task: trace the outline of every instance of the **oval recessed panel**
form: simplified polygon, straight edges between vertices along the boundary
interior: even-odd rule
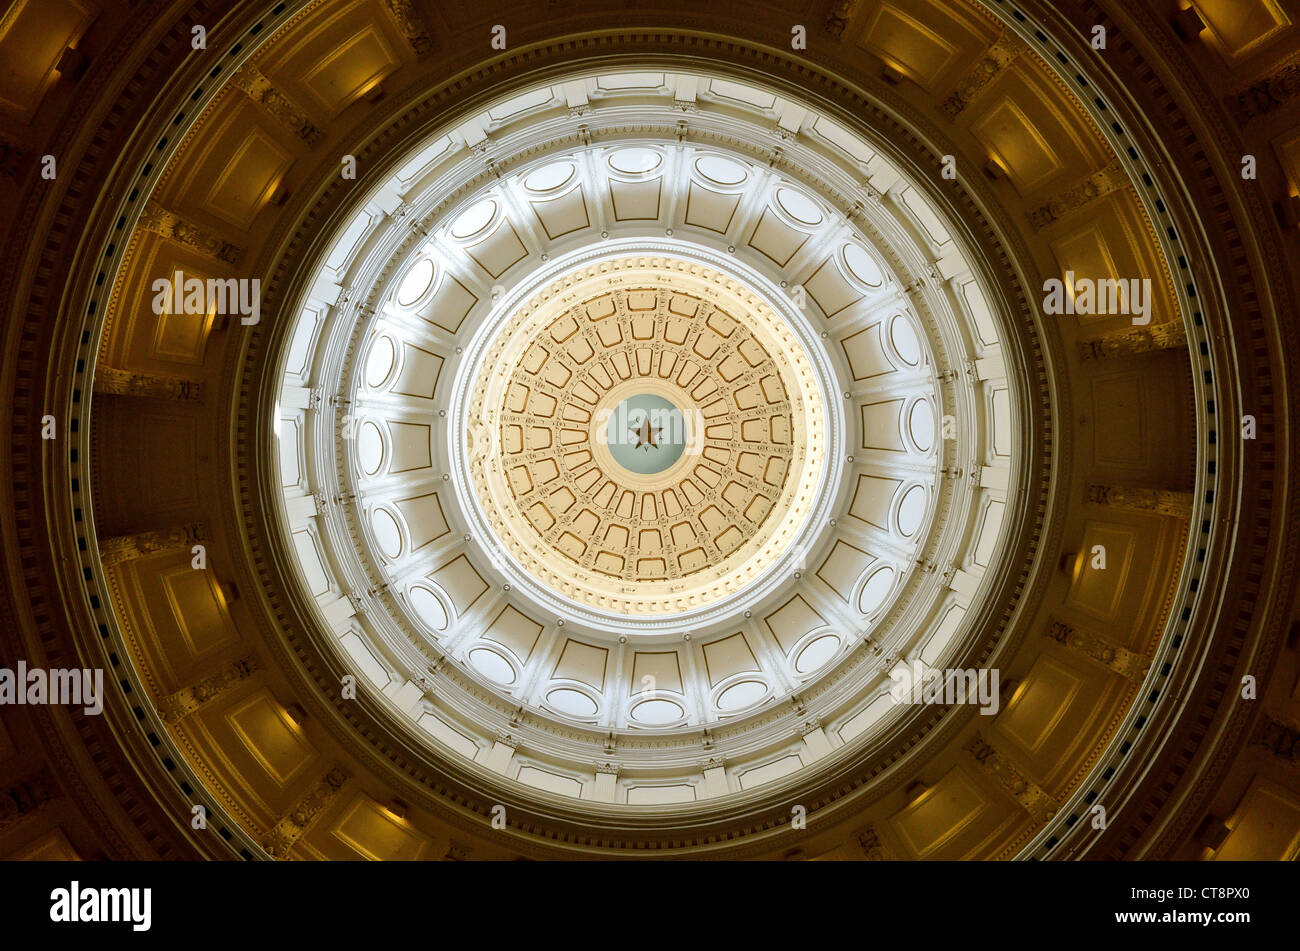
[[[402,542],[400,530],[396,521],[390,513],[383,509],[375,509],[371,517],[371,525],[376,537],[376,541],[382,554],[389,558],[396,558],[401,552]]]
[[[357,438],[357,448],[358,460],[363,472],[369,476],[375,475],[382,465],[384,445],[382,433],[379,428],[374,422],[366,421],[361,426]]]
[[[926,400],[922,399],[915,402],[910,411],[908,421],[908,429],[914,444],[922,451],[929,451],[934,441],[934,413],[930,403]]]
[[[921,356],[920,342],[909,320],[904,315],[899,315],[894,318],[890,328],[890,338],[894,348],[901,359],[910,366],[915,366],[920,362]]]
[[[598,709],[597,703],[584,693],[570,688],[559,688],[549,692],[545,697],[549,705],[563,713],[579,717],[586,717],[594,715]]]
[[[469,238],[482,232],[492,220],[496,213],[497,205],[493,199],[484,199],[460,214],[451,225],[450,231],[452,236],[459,239]]]
[[[823,219],[823,215],[816,203],[802,193],[791,188],[778,188],[776,192],[776,201],[789,216],[802,224],[811,225],[819,224]]]
[[[433,592],[423,587],[413,587],[409,593],[409,600],[413,610],[419,619],[431,629],[437,631],[443,630],[448,626],[449,620],[446,610]]]
[[[497,652],[483,648],[477,648],[469,652],[470,663],[487,678],[501,685],[509,685],[515,681],[515,673],[513,667]]]
[[[367,360],[365,373],[367,385],[373,388],[381,386],[389,377],[394,367],[396,360],[396,353],[394,345],[391,339],[387,337],[379,337],[372,346]]]
[[[396,298],[399,305],[408,306],[416,302],[427,292],[433,281],[435,269],[432,260],[426,258],[418,261],[407,271],[398,288]]]
[[[710,155],[699,158],[696,163],[696,169],[706,178],[715,183],[725,185],[735,185],[744,181],[747,176],[745,168],[738,163],[725,158]]]
[[[795,670],[800,673],[808,673],[823,667],[835,654],[839,645],[839,638],[828,634],[814,639],[801,650],[795,661]]]
[[[560,187],[571,180],[575,172],[575,166],[568,162],[557,162],[545,166],[529,174],[524,180],[525,187],[531,191],[538,192],[547,192]]]
[[[924,488],[919,485],[913,485],[905,494],[899,506],[898,519],[898,527],[902,534],[909,537],[915,534],[919,527],[924,516],[926,504],[926,496]]]
[[[724,690],[717,698],[716,705],[719,710],[726,711],[734,711],[744,709],[758,703],[768,692],[768,686],[760,681],[747,680],[733,685]]]
[[[847,244],[844,249],[845,263],[852,275],[864,284],[874,288],[883,285],[883,274],[874,259],[861,246],[854,244]]]
[[[617,171],[627,174],[637,174],[651,171],[658,167],[662,160],[661,154],[651,149],[636,147],[620,149],[612,153],[608,159],[609,165]]]
[[[896,571],[890,566],[882,566],[874,571],[868,578],[859,595],[858,602],[859,611],[865,615],[869,615],[876,611],[883,603],[887,597],[892,587]]]
[[[673,701],[657,698],[640,702],[634,706],[630,712],[630,717],[637,722],[652,725],[661,725],[675,722],[681,719],[684,715],[683,709]]]

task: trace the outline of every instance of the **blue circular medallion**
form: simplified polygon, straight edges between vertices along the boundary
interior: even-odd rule
[[[687,439],[684,415],[671,401],[654,394],[637,394],[622,401],[613,411],[606,425],[606,444],[615,462],[631,472],[641,475],[652,475],[665,471],[677,461],[684,451]]]

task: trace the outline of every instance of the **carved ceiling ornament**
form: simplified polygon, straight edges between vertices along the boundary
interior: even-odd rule
[[[295,442],[306,463],[285,490],[286,510],[308,517],[294,540],[310,542],[327,574],[391,588],[360,606],[330,590],[313,597],[331,630],[419,688],[420,699],[397,713],[426,734],[441,722],[493,750],[503,732],[520,743],[509,763],[535,759],[595,779],[592,762],[623,762],[618,784],[658,782],[700,753],[728,758],[728,777],[709,780],[719,797],[735,791],[739,773],[775,755],[815,722],[832,746],[844,744],[842,698],[887,675],[844,641],[866,636],[902,657],[943,621],[954,650],[967,636],[945,613],[916,614],[950,589],[953,573],[915,571],[917,560],[946,550],[945,565],[1006,531],[1003,521],[968,517],[984,494],[1005,495],[1021,444],[1005,420],[995,459],[992,425],[959,426],[940,440],[940,416],[974,420],[978,388],[1017,391],[1001,360],[982,364],[984,376],[955,371],[991,347],[1001,352],[1001,317],[968,245],[945,230],[945,269],[935,264],[934,238],[885,187],[895,173],[882,156],[872,186],[842,164],[842,146],[811,133],[792,137],[778,166],[767,165],[770,115],[743,119],[702,97],[683,138],[671,84],[652,103],[637,91],[644,120],[629,124],[607,103],[593,112],[582,147],[549,128],[563,106],[556,96],[500,121],[484,113],[485,139],[428,148],[340,222],[338,252],[301,297],[298,338],[316,354],[283,376],[281,448]],[[653,700],[645,702],[642,651],[664,655]],[[983,481],[939,476],[955,459],[980,461]],[[841,652],[819,662],[806,647],[830,629]],[[819,628],[794,641],[788,603]],[[815,579],[834,570],[844,601],[821,595]],[[681,426],[628,414],[626,408],[680,414]],[[742,645],[755,662],[747,671],[720,653]],[[424,674],[435,656],[443,666],[430,692]],[[856,744],[889,727],[884,720],[851,739]],[[799,684],[799,710],[778,702]],[[930,200],[894,181],[912,204]],[[332,459],[320,459],[310,446],[335,446]],[[342,500],[320,515],[316,496]],[[689,311],[689,335],[673,330]]]
[[[465,435],[476,495],[503,547],[537,579],[564,597],[623,614],[675,613],[699,608],[753,581],[792,544],[808,514],[825,464],[825,405],[804,350],[776,310],[751,289],[703,264],[665,257],[636,257],[590,264],[549,284],[516,312],[488,347],[469,403],[473,417]],[[663,424],[684,427],[685,451],[667,470],[646,474],[630,471],[611,454],[609,427],[627,396],[653,393],[681,411]]]

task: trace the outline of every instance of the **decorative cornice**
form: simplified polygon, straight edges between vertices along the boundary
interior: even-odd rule
[[[164,208],[157,201],[149,200],[140,216],[139,227],[144,230],[164,237],[216,260],[232,265],[240,265],[245,253],[244,249],[184,219],[179,215]]]
[[[1059,810],[1059,804],[1006,757],[977,734],[966,748],[980,766],[1002,786],[1030,815],[1035,822],[1044,822],[1052,818]]]
[[[954,90],[940,106],[940,110],[950,121],[954,120],[987,89],[998,76],[1021,54],[1029,49],[1014,31],[1004,30],[959,82]]]
[[[1059,643],[1105,666],[1129,680],[1140,684],[1150,666],[1150,658],[1131,651],[1093,632],[1059,621],[1051,621],[1047,629],[1047,636]]]
[[[1030,221],[1036,230],[1040,230],[1118,190],[1130,186],[1130,182],[1121,165],[1115,162],[1093,174],[1083,181],[1065,190],[1028,213]]]
[[[1098,359],[1133,356],[1162,351],[1185,349],[1187,345],[1186,329],[1181,321],[1116,331],[1095,339],[1078,342],[1079,349],[1084,359]]]
[[[202,401],[203,385],[200,381],[174,377],[166,377],[116,369],[108,367],[99,367],[96,372],[93,385],[95,392],[108,395],[155,399],[187,401]]]
[[[106,566],[116,565],[122,562],[163,552],[180,551],[189,552],[193,546],[202,542],[207,534],[202,523],[188,523],[164,530],[147,531],[134,534],[107,538],[102,541],[100,547],[101,559]]]
[[[393,18],[401,34],[418,58],[425,59],[433,53],[435,45],[427,23],[422,15],[411,0],[384,0],[384,7]]]
[[[289,132],[301,139],[309,148],[313,148],[323,140],[324,133],[313,124],[308,116],[288,99],[253,63],[248,62],[233,75],[232,84],[244,93]]]
[[[165,723],[172,724],[195,712],[214,699],[249,677],[262,666],[255,655],[248,655],[228,664],[194,684],[184,687],[159,701],[158,710]]]
[[[287,859],[293,847],[312,823],[336,797],[351,775],[343,766],[335,764],[324,776],[262,839],[262,845],[271,856],[277,859]]]

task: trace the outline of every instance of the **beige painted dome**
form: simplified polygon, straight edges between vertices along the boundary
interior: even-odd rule
[[[560,596],[625,615],[683,614],[709,605],[751,583],[795,543],[810,514],[827,464],[825,401],[797,335],[758,294],[700,263],[648,256],[609,259],[565,272],[516,308],[485,347],[468,398],[464,435],[473,495],[497,542],[531,575]],[[664,410],[638,423],[624,405],[639,396],[656,397]],[[658,461],[675,442],[684,450],[674,460]]]

